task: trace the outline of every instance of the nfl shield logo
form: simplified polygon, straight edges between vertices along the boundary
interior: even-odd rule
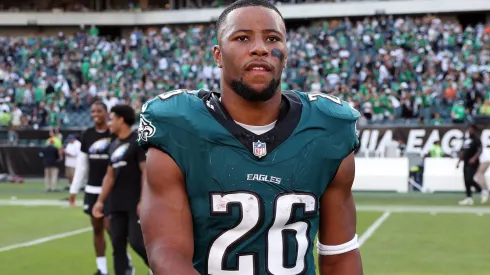
[[[253,142],[253,154],[258,157],[261,158],[265,156],[267,154],[266,143],[262,142],[259,139],[257,142]]]

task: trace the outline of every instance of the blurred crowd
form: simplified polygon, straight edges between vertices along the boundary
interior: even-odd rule
[[[314,22],[310,25],[288,30],[289,60],[283,75],[282,89],[295,89],[307,92],[321,92],[333,94],[349,102],[363,114],[361,123],[410,122],[422,124],[438,125],[449,122],[464,122],[476,115],[490,115],[490,25],[480,25],[464,27],[458,24],[442,22],[437,17],[399,18],[389,16],[364,19],[353,23],[349,20]],[[98,28],[92,27],[89,31],[70,36],[61,33],[54,37],[34,37],[0,38],[0,126],[22,128],[50,126],[54,128],[71,126],[81,121],[70,119],[70,114],[87,112],[91,102],[100,98],[110,107],[121,102],[131,104],[137,111],[146,100],[165,91],[181,88],[219,90],[220,69],[215,66],[211,49],[216,43],[214,25],[190,25],[186,27],[168,26],[144,30],[136,29],[126,38],[110,40],[99,35]]]
[[[5,10],[13,12],[20,11],[54,11],[59,12],[63,11],[70,12],[82,12],[116,10],[137,11],[173,9],[204,8],[210,8],[223,7],[231,4],[235,0],[190,0],[186,1],[156,0],[106,0],[102,1],[84,0],[2,0],[0,3],[0,11]],[[366,1],[364,0],[268,0],[275,5],[290,4],[313,3],[320,2],[345,2]]]

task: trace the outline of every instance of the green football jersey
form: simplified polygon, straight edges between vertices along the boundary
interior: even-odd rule
[[[283,101],[278,121],[273,129],[261,135],[256,135],[235,123],[220,103],[219,94],[202,91],[177,90],[165,93],[146,103],[142,109],[139,128],[139,144],[145,148],[152,147],[162,150],[173,158],[183,173],[192,214],[194,234],[194,267],[202,275],[257,275],[274,274],[278,275],[315,274],[316,267],[313,255],[314,242],[319,226],[319,202],[323,193],[335,175],[343,159],[356,149],[358,142],[356,131],[356,122],[360,114],[347,103],[331,95],[291,91],[283,92]]]

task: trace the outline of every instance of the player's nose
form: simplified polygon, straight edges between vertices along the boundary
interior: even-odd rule
[[[252,56],[256,56],[263,57],[268,55],[269,54],[269,50],[267,47],[266,42],[261,39],[255,39],[254,43],[252,45],[252,49],[251,47],[250,53]]]

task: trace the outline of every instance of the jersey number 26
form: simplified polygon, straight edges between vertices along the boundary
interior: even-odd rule
[[[287,275],[300,274],[306,269],[306,253],[310,244],[309,231],[309,223],[302,221],[290,222],[298,206],[302,206],[306,215],[316,213],[318,205],[315,195],[304,193],[286,193],[276,197],[273,207],[273,221],[267,232],[267,238],[265,246],[266,256],[266,267],[269,274]],[[263,223],[263,202],[257,194],[247,191],[241,191],[230,193],[211,193],[212,215],[231,215],[231,205],[239,205],[241,209],[241,219],[236,226],[220,234],[210,246],[207,263],[208,269],[206,274],[246,275],[255,275],[259,274],[256,263],[258,255],[254,253],[242,254],[237,254],[237,269],[227,270],[224,266],[228,259],[230,253],[238,242],[245,240],[251,236]],[[283,238],[284,233],[294,233],[297,243],[296,260],[294,265],[288,265],[283,258],[284,252],[288,245]]]

